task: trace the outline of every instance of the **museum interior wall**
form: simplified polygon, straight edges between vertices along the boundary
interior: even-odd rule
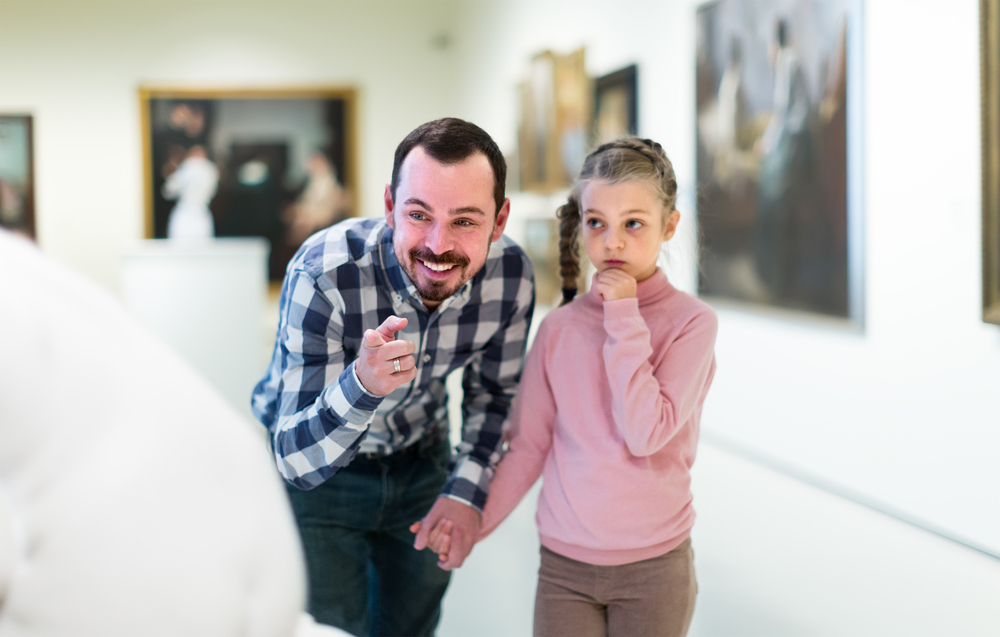
[[[695,2],[324,2],[90,2],[1,0],[0,19],[0,110],[34,114],[36,130],[37,233],[43,251],[116,292],[121,286],[120,255],[144,234],[139,86],[224,86],[351,85],[358,89],[359,212],[377,216],[395,145],[415,124],[451,114],[475,121],[492,133],[505,152],[515,152],[518,120],[516,88],[532,55],[546,49],[566,53],[585,46],[587,72],[596,77],[632,63],[638,64],[639,134],[661,141],[674,163],[680,187],[678,206],[688,223],[687,245],[671,257],[671,278],[692,291],[697,279],[693,243],[698,195],[695,173]],[[862,16],[862,193],[863,321],[854,324],[719,303],[718,374],[702,420],[704,439],[997,555],[1000,551],[1000,425],[996,399],[1000,378],[1000,329],[982,322],[979,25],[978,1],[893,3],[866,1]]]
[[[740,452],[801,478],[996,554],[1000,549],[1000,417],[996,410],[996,389],[1000,376],[1000,329],[982,322],[979,30],[978,1],[918,2],[904,12],[892,3],[869,1],[862,9],[862,194],[863,324],[851,326],[795,313],[768,312],[719,303],[718,373],[702,421],[704,438]],[[515,142],[517,121],[511,95],[532,53],[549,48],[567,52],[585,45],[589,73],[596,77],[633,62],[639,66],[639,134],[662,141],[676,168],[680,192],[678,207],[691,218],[698,192],[695,183],[695,18],[696,2],[629,2],[609,11],[602,3],[583,4],[584,10],[570,13],[561,2],[481,4],[470,20],[492,35],[470,68],[463,97],[467,116],[481,123],[510,145]],[[691,285],[691,270],[681,267],[680,286]],[[507,93],[507,105],[488,96]]]

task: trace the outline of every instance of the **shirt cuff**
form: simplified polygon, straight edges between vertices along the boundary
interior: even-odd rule
[[[381,402],[382,397],[371,393],[364,387],[357,375],[354,362],[350,363],[351,374],[355,383],[356,383],[359,390],[368,396],[372,398],[377,399]]]
[[[329,405],[340,419],[355,425],[366,425],[374,415],[375,411],[382,402],[384,397],[375,395],[367,391],[361,383],[354,370],[354,366],[352,362],[349,367],[342,372],[337,383],[327,388]]]
[[[603,302],[604,315],[605,321],[627,318],[631,318],[636,316],[640,316],[638,299],[634,297],[626,298]]]
[[[465,504],[482,513],[488,493],[490,483],[494,475],[494,471],[483,466],[470,457],[466,456],[458,462],[441,493],[441,495]]]

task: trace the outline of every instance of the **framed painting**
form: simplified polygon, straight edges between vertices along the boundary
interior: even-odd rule
[[[1000,0],[981,0],[981,54],[982,102],[982,176],[983,294],[983,320],[1000,325]]]
[[[627,135],[636,135],[638,130],[637,91],[637,65],[631,65],[598,78],[594,81],[594,99],[593,138],[596,142],[596,146]]]
[[[28,237],[34,240],[36,236],[35,227],[33,133],[33,120],[31,115],[12,115],[0,115],[0,227]]]
[[[585,50],[581,49],[567,55],[560,55],[547,51],[537,54],[531,61],[527,80],[520,85],[520,120],[518,134],[518,155],[519,183],[522,190],[549,193],[568,187],[578,174],[586,154],[587,132],[591,111],[590,82],[585,69]]]
[[[863,329],[862,141],[861,16],[860,0],[720,0],[700,6],[697,12],[696,78],[698,217],[701,240],[699,292],[704,296],[745,306],[827,318]]]
[[[280,283],[290,257],[309,235],[355,213],[358,178],[356,152],[356,94],[353,88],[231,89],[147,88],[140,88],[147,238],[175,237],[205,226],[198,219],[206,219],[208,231],[218,237],[260,236],[270,241],[269,279]]]

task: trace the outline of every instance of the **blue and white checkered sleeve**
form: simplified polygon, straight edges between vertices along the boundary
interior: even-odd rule
[[[527,258],[520,259],[513,255],[507,255],[504,266],[504,306],[508,309],[504,313],[503,322],[480,359],[467,366],[463,378],[464,389],[462,439],[452,460],[453,470],[441,494],[471,506],[481,512],[484,507],[495,469],[502,455],[503,436],[511,407],[520,379],[535,300],[533,270]]]
[[[310,489],[319,485],[352,460],[382,399],[367,392],[361,385],[353,369],[353,362],[346,365],[343,344],[344,306],[337,290],[324,293],[308,273],[300,270],[288,272],[278,335],[280,354],[280,380],[277,391],[277,417],[273,431],[272,447],[278,470],[287,481],[302,489]]]

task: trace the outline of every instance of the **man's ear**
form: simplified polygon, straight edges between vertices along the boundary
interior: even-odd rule
[[[662,241],[667,241],[673,237],[675,233],[681,217],[679,211],[675,210],[665,217],[664,230]]]
[[[500,209],[497,213],[495,226],[492,235],[491,242],[497,241],[502,235],[509,216],[510,208],[510,203],[509,199],[505,199]]]
[[[385,188],[384,197],[384,204],[386,221],[390,228],[393,228],[394,223],[393,220],[393,214],[394,204],[390,185],[387,184]]]

